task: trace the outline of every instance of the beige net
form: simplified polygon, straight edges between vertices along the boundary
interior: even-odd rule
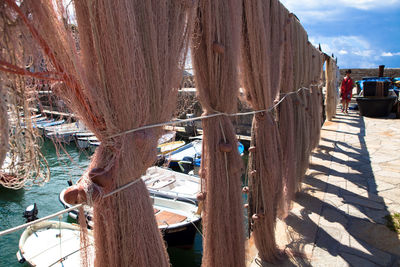
[[[31,46],[24,46],[31,40],[26,36],[20,20],[3,2],[0,6],[0,46],[3,48],[0,53],[0,69],[7,72],[0,72],[0,82],[2,103],[1,104],[2,121],[1,126],[4,131],[7,126],[7,121],[9,121],[9,131],[2,133],[2,150],[7,146],[8,152],[4,164],[1,165],[0,176],[0,184],[5,187],[13,189],[28,188],[34,185],[42,185],[50,179],[50,172],[47,162],[40,149],[41,138],[35,128],[35,121],[30,117],[33,115],[32,110],[36,102],[35,88],[32,79],[26,79],[22,76],[28,69],[33,68],[33,50]],[[20,8],[25,12],[25,5],[21,4]],[[15,67],[19,65],[24,67]]]
[[[7,152],[9,148],[9,129],[7,112],[6,101],[5,102],[6,95],[3,88],[0,83],[0,166],[3,166],[3,163],[6,157]]]
[[[203,223],[204,238],[203,243],[203,266],[244,266],[244,232],[241,193],[241,183],[240,179],[242,164],[237,148],[237,141],[232,123],[229,117],[222,116],[203,120],[202,124],[204,132],[201,172],[201,178],[203,182],[203,196],[204,200]],[[237,106],[237,100],[239,85],[237,78],[237,67],[239,52],[240,22],[241,6],[239,0],[200,0],[197,9],[197,21],[191,46],[192,60],[195,72],[195,79],[200,101],[204,111],[204,115],[210,115],[218,112],[233,113]]]
[[[95,266],[169,266],[169,261],[161,235],[158,229],[149,195],[144,183],[140,180],[129,188],[103,200],[100,193],[109,191],[140,178],[142,173],[155,161],[157,141],[162,129],[145,130],[132,133],[120,134],[128,130],[137,128],[141,126],[170,120],[176,102],[175,99],[183,69],[188,38],[191,28],[192,0],[161,1],[124,0],[114,1],[75,1],[75,15],[77,22],[79,37],[74,39],[70,25],[73,21],[69,18],[62,1],[45,0],[31,1],[23,1],[26,12],[13,0],[5,0],[7,9],[22,20],[34,44],[39,46],[49,66],[41,75],[59,84],[53,87],[56,94],[62,98],[101,142],[92,159],[89,169],[79,183],[69,191],[70,203],[93,199],[94,210]],[[17,69],[18,62],[11,65],[7,70],[12,71]],[[31,76],[40,74],[28,72],[23,74]],[[84,259],[83,264],[87,264],[91,259]]]

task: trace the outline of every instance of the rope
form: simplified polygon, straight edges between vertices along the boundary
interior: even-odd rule
[[[153,128],[162,126],[167,125],[171,125],[184,122],[196,121],[197,120],[215,117],[220,116],[231,116],[229,117],[237,116],[241,116],[252,115],[264,112],[270,112],[274,110],[286,97],[292,94],[296,94],[302,90],[309,90],[311,89],[302,87],[296,91],[289,93],[285,94],[275,105],[267,109],[241,113],[228,114],[226,113],[217,113],[205,116],[187,119],[149,125],[144,126],[119,133],[108,137],[111,138],[138,131],[145,129]],[[79,204],[63,210],[34,221],[17,226],[0,232],[0,237],[17,231],[33,225],[43,221],[48,220],[71,211],[79,208],[85,204]],[[139,178],[103,196],[103,198],[106,198],[128,188],[136,183],[142,179]]]
[[[60,211],[55,213],[36,220],[31,222],[20,225],[0,232],[0,237],[17,231],[33,225],[53,218],[71,211],[79,208],[84,205],[83,202],[82,204],[78,204],[69,208]],[[103,196],[103,198],[106,198],[119,192],[133,185],[142,179],[137,179],[121,187],[116,189],[109,193]]]
[[[239,113],[232,113],[230,114],[222,112],[217,112],[213,114],[191,118],[171,121],[142,126],[137,128],[124,131],[107,137],[106,139],[110,139],[121,136],[127,134],[139,131],[163,126],[179,124],[180,123],[190,122],[210,118],[221,116],[235,117],[236,116],[243,116],[252,115],[260,113],[269,112],[273,111],[287,96],[294,94],[296,94],[302,90],[311,90],[308,88],[303,87],[296,90],[296,91],[285,94],[283,96],[276,104],[271,107],[267,109],[247,112]],[[321,86],[322,84],[317,85]],[[313,86],[315,85],[310,85]]]

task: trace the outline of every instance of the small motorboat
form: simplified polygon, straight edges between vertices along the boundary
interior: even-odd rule
[[[87,132],[85,133],[77,133],[75,136],[76,140],[76,144],[78,148],[85,149],[90,147],[90,143],[93,142],[98,142],[98,138],[92,133]]]
[[[93,224],[92,217],[93,211],[92,207],[85,205],[84,208],[85,215],[87,219],[88,228],[91,229],[93,228]],[[59,195],[59,200],[65,209],[71,208],[72,206],[64,200],[64,195],[67,188],[66,188],[62,190]],[[75,220],[78,220],[79,212],[78,208],[73,210],[69,211],[68,214],[69,217]],[[72,182],[69,181],[69,185],[72,185]]]
[[[159,144],[157,148],[159,153],[163,155],[170,153],[177,150],[185,145],[185,142],[183,141],[172,141],[174,142],[170,142]]]
[[[158,141],[158,145],[159,145],[169,142],[175,138],[176,134],[176,132],[174,131],[170,131],[166,133],[161,136]]]
[[[45,123],[40,123],[42,124],[37,125],[37,128],[40,134],[43,135],[45,131],[45,129],[46,127],[57,126],[64,124],[65,120],[63,119],[61,120],[53,121]]]
[[[188,173],[193,170],[195,166],[200,166],[201,162],[202,148],[202,136],[200,136],[195,140],[176,150],[165,156],[165,162],[169,162],[168,167],[174,170],[179,171],[184,173]],[[238,142],[238,153],[242,156],[244,152],[244,147],[242,143]]]
[[[80,266],[80,230],[78,225],[59,221],[43,221],[28,227],[22,234],[19,241],[19,250],[17,253],[18,262],[22,263],[26,262],[33,266],[46,266],[73,267]],[[89,229],[89,239],[91,244],[88,249],[89,253],[94,254],[93,241],[93,235]],[[90,263],[92,267],[94,262]]]
[[[154,166],[147,169],[146,173],[142,177],[151,195],[166,197],[192,203],[197,203],[197,194],[201,192],[201,186],[199,177],[178,172],[173,171],[168,169]]]
[[[161,193],[157,191],[150,191],[150,198],[152,199],[154,211],[158,226],[163,235],[165,241],[167,242],[168,246],[180,246],[189,247],[193,245],[195,233],[201,221],[201,213],[195,201],[185,198],[183,202],[181,198],[166,194]],[[93,215],[93,211],[91,207],[87,207],[85,210],[85,214],[89,228],[95,227],[92,220]],[[72,206],[64,201],[64,197],[65,189],[60,192],[59,199],[64,208],[69,208]],[[68,215],[75,220],[78,218],[78,210],[74,210],[68,213]],[[162,194],[166,197],[161,197]]]
[[[63,131],[67,129],[69,130],[71,129],[75,129],[77,128],[77,124],[74,122],[72,123],[66,123],[59,125],[50,126],[44,127],[44,133],[46,134],[59,131]]]
[[[359,83],[360,91],[359,95],[355,97],[360,113],[360,115],[370,117],[385,117],[389,115],[392,110],[393,106],[397,104],[398,97],[393,89],[393,83],[391,78],[387,77],[365,77]]]
[[[154,211],[158,226],[163,235],[163,237],[168,246],[189,247],[193,245],[196,232],[200,225],[201,221],[201,217],[198,206],[193,203],[190,203],[177,200],[160,197],[151,196],[153,203]]]
[[[201,139],[199,140],[195,140],[189,143],[166,155],[165,156],[165,161],[169,162],[168,167],[169,167],[175,170],[179,170],[179,162],[184,160],[185,158],[186,162],[189,158],[193,161],[196,157],[197,158],[201,157],[202,147],[202,141]]]
[[[89,145],[90,151],[94,153],[97,148],[98,147],[100,146],[101,142],[97,140],[97,137],[96,140],[89,140]]]
[[[69,144],[71,141],[75,140],[75,136],[77,133],[86,131],[84,126],[80,125],[79,120],[78,122],[66,124],[63,124],[56,126],[45,127],[45,136],[50,139],[61,142]]]
[[[159,153],[167,153],[185,144],[183,141],[164,143],[169,141],[174,138],[176,133],[174,132],[169,132],[164,134],[159,138],[158,142],[158,146],[157,148]],[[92,152],[94,152],[96,148],[100,145],[101,141],[100,143],[97,138],[94,136],[92,137],[88,137],[89,147],[90,147]],[[84,140],[84,138],[81,138],[82,143]]]

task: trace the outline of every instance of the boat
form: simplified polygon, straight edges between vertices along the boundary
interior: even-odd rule
[[[170,152],[179,147],[184,145],[185,143],[182,141],[164,143],[169,141],[175,137],[175,132],[169,132],[164,134],[159,138],[158,143],[158,147],[157,147],[159,154],[160,152],[163,154]],[[96,148],[100,145],[100,143],[96,137],[90,137],[92,138],[88,138],[89,145],[91,149],[92,152],[94,152]],[[82,145],[87,145],[83,143],[86,140],[83,138],[80,140],[82,141]]]
[[[93,228],[93,224],[92,217],[93,211],[92,207],[85,205],[84,208],[85,215],[87,219],[88,228],[91,229]],[[72,206],[64,200],[64,195],[67,188],[66,188],[62,190],[59,195],[59,200],[62,205],[65,209],[71,208]],[[75,209],[68,212],[68,216],[72,219],[77,221],[78,219],[79,214],[79,210],[77,209]],[[72,182],[69,183],[72,185]]]
[[[186,201],[181,201],[177,199],[161,197],[151,193],[150,197],[152,201],[154,211],[158,226],[162,234],[165,241],[167,242],[168,246],[191,247],[193,245],[195,234],[201,222],[201,215],[198,207],[195,202]],[[92,220],[92,215],[93,211],[91,207],[88,207],[85,211],[85,216],[86,216],[89,228],[95,227]],[[65,189],[60,192],[59,199],[65,209],[72,206],[64,201],[64,197]],[[70,217],[76,220],[78,217],[78,210],[69,212]]]
[[[158,145],[164,144],[171,141],[171,140],[175,138],[176,134],[176,132],[174,131],[170,131],[166,133],[161,136],[158,141]]]
[[[89,140],[89,145],[90,151],[94,153],[96,149],[96,148],[100,146],[101,142],[97,140],[97,137],[96,140]]]
[[[162,154],[163,155],[170,153],[177,150],[185,145],[185,142],[183,141],[174,141],[172,142],[162,143],[158,145],[157,150],[158,148],[158,153]]]
[[[59,221],[49,221],[43,221],[28,227],[25,230],[22,234],[19,241],[19,249],[17,253],[18,262],[22,263],[26,262],[33,266],[48,266],[71,267],[80,266],[80,230],[78,225]],[[89,253],[94,254],[93,243],[93,235],[89,229],[89,241],[91,245],[88,249]],[[89,266],[93,266],[93,262],[91,262]]]
[[[74,140],[75,140],[75,136],[77,133],[85,131],[85,129],[79,125],[79,122],[74,122],[76,123],[63,124],[55,126],[45,127],[45,136],[48,138],[54,140],[52,141],[57,141],[65,143],[69,143]]]
[[[387,77],[366,77],[361,81],[359,83],[360,91],[359,95],[355,97],[361,116],[374,117],[384,117],[388,116],[397,102],[398,98],[393,88],[392,78]]]
[[[192,161],[196,158],[197,158],[201,157],[202,147],[202,141],[200,138],[199,140],[195,140],[177,149],[166,155],[165,156],[165,161],[169,162],[167,167],[169,167],[176,170],[177,168],[179,171],[179,162],[184,160],[189,161],[187,160],[192,160]]]
[[[78,148],[85,149],[90,147],[90,142],[98,142],[98,140],[96,136],[95,137],[93,133],[86,132],[88,133],[77,133],[75,136],[76,140],[76,144]]]
[[[54,120],[50,122],[44,123],[37,125],[37,128],[40,134],[43,135],[46,127],[57,126],[64,124],[65,120],[63,119],[61,120],[54,121]]]
[[[50,126],[44,127],[44,133],[46,137],[47,135],[55,132],[59,132],[73,129],[77,129],[78,128],[76,123],[63,123],[65,124]]]
[[[179,200],[160,197],[151,196],[153,203],[156,221],[165,241],[169,247],[175,246],[182,247],[190,247],[193,245],[196,232],[200,225],[201,221],[201,215],[198,206],[193,203],[184,202]]]
[[[195,166],[200,166],[201,162],[202,146],[202,136],[198,136],[197,139],[176,150],[165,156],[164,162],[168,162],[168,167],[174,170],[179,171],[184,173],[188,173],[193,170]],[[238,152],[242,157],[244,152],[244,147],[242,143],[238,142]],[[163,162],[160,159],[159,162]]]
[[[154,166],[147,169],[146,173],[142,177],[151,195],[159,196],[164,197],[175,199],[186,202],[197,203],[197,194],[201,192],[201,186],[199,177],[182,173],[180,172],[173,171],[169,169]]]

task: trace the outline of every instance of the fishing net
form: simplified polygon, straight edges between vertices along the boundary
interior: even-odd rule
[[[2,131],[0,144],[2,155],[5,147],[8,151],[4,163],[0,165],[0,184],[5,187],[13,189],[29,188],[33,185],[42,185],[50,179],[50,172],[47,162],[40,149],[40,144],[43,142],[40,135],[36,129],[35,119],[31,118],[36,101],[35,87],[32,79],[25,79],[22,74],[34,66],[31,47],[26,48],[24,44],[28,43],[29,41],[21,24],[21,20],[2,3],[0,6],[0,46],[3,48],[0,53],[0,70],[8,72],[0,72],[1,106],[1,123]],[[17,64],[22,65],[24,68],[13,68]],[[21,10],[25,10],[25,6],[21,4]]]
[[[241,175],[242,163],[237,148],[237,141],[231,119],[225,116],[212,117],[202,121],[204,133],[202,148],[202,160],[200,172],[203,183],[201,196],[204,201],[203,220],[203,266],[244,266],[244,232],[241,193]],[[205,115],[211,115],[219,112],[232,113],[236,110],[239,85],[237,78],[237,69],[239,50],[241,4],[239,0],[200,0],[197,9],[197,18],[191,48],[195,79],[199,97]]]
[[[3,91],[3,88],[0,83],[0,166],[2,166],[6,156],[9,146],[9,131],[7,111],[5,98],[7,97]]]
[[[13,0],[5,0],[6,7],[22,20],[34,44],[40,47],[48,65],[47,72],[40,74],[53,82],[54,93],[61,97],[64,101],[86,126],[94,133],[101,143],[94,155],[88,170],[77,185],[71,189],[69,195],[71,202],[92,200],[94,208],[95,266],[169,266],[169,261],[161,235],[158,229],[148,191],[143,181],[138,180],[143,172],[155,161],[157,141],[162,129],[157,128],[129,133],[119,134],[141,126],[158,123],[170,120],[176,101],[176,95],[183,69],[188,38],[191,28],[193,3],[189,0],[163,1],[156,0],[152,1],[75,1],[73,18],[60,0],[23,1],[26,13]],[[137,180],[135,184],[123,191],[104,199],[101,195],[128,183]],[[77,23],[77,32],[73,33],[74,18]],[[24,75],[40,75],[25,72]],[[13,63],[11,71],[17,69]],[[89,259],[82,264],[88,265]]]
[[[249,214],[252,218],[250,222],[256,247],[262,260],[272,262],[279,260],[281,254],[275,242],[275,223],[277,218],[286,218],[293,198],[308,167],[311,150],[319,140],[320,118],[320,104],[317,100],[320,92],[320,87],[314,85],[320,81],[322,66],[321,56],[311,44],[304,29],[295,17],[277,0],[263,1],[244,1],[243,5],[244,9],[242,47],[242,61],[241,65],[242,83],[248,101],[255,110],[269,110],[258,114],[253,118],[251,147],[249,161]],[[270,110],[279,97],[283,97],[277,110]]]
[[[326,80],[326,98],[325,102],[326,108],[326,116],[328,121],[332,120],[336,114],[336,109],[338,100],[337,89],[337,69],[335,60],[333,58],[327,57],[325,70]]]
[[[265,110],[272,106],[279,93],[281,76],[283,41],[284,37],[283,30],[284,25],[279,17],[285,15],[281,13],[279,1],[249,1],[245,0],[243,6],[243,33],[241,49],[242,53],[241,71],[243,88],[246,92],[247,100],[254,110]],[[269,112],[264,112],[255,115],[252,127],[252,138],[249,162],[250,167],[249,182],[249,214],[252,218],[251,226],[256,246],[259,252],[261,259],[273,262],[279,258],[279,253],[275,240],[275,225],[278,209],[281,205],[283,185],[282,178],[282,155],[277,124],[273,115]]]

